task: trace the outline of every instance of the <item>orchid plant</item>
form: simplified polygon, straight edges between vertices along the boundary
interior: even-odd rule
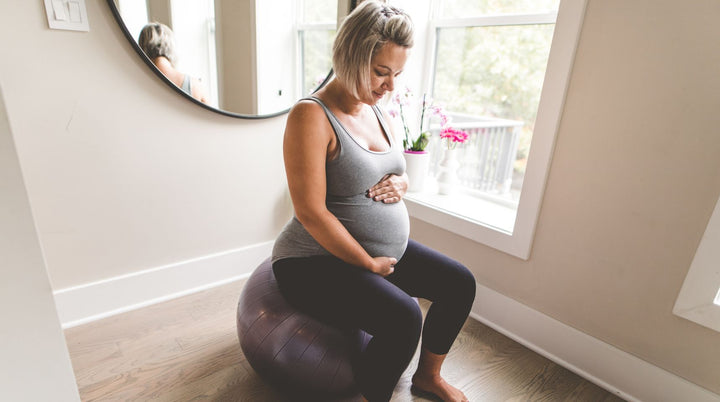
[[[424,93],[420,106],[418,129],[419,134],[416,136],[411,135],[412,131],[406,116],[406,109],[414,103],[414,98],[412,93],[407,87],[402,91],[396,92],[392,98],[392,103],[396,108],[392,107],[388,111],[393,118],[400,117],[403,126],[404,134],[403,146],[406,152],[424,152],[429,142],[430,132],[424,128],[426,124],[429,125],[429,120],[434,117],[440,119],[441,133],[441,138],[449,138],[448,135],[452,136],[451,140],[448,140],[448,147],[450,150],[450,141],[452,140],[454,149],[455,144],[463,142],[467,139],[467,133],[453,128],[449,126],[450,120],[449,116],[445,113],[441,106],[434,104]]]
[[[414,95],[406,86],[403,91],[397,91],[392,98],[392,103],[393,107],[389,110],[390,115],[394,118],[399,116],[404,130],[404,135],[403,146],[406,151],[415,152],[424,152],[429,142],[429,137],[430,133],[424,129],[425,122],[426,118],[425,113],[429,111],[429,116],[440,112],[439,108],[431,104],[424,94],[420,107],[419,120],[418,129],[419,133],[416,137],[411,134],[413,130],[409,124],[407,115],[407,109],[415,103]]]

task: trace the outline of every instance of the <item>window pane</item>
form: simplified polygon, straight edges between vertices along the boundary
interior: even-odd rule
[[[336,24],[337,15],[337,0],[304,0],[302,3],[302,22],[307,24],[328,23]]]
[[[335,30],[310,30],[300,32],[301,37],[302,55],[302,69],[303,73],[302,86],[302,96],[310,94],[323,81],[330,71],[332,66],[332,46],[335,35]]]
[[[468,165],[461,168],[463,183],[470,188],[482,191],[498,193],[506,197],[517,199],[533,130],[553,33],[554,24],[539,25],[447,28],[438,30],[436,66],[433,93],[436,102],[444,106],[447,111],[457,115],[453,124],[467,131],[472,130],[471,141],[463,147]],[[489,152],[491,146],[495,154],[478,156],[473,153]],[[514,194],[508,194],[512,180]]]
[[[517,13],[528,14],[552,12],[557,12],[560,0],[442,0],[440,10],[442,18],[453,18],[474,17],[491,14],[508,14]]]

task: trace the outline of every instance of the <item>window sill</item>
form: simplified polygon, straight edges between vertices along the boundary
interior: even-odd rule
[[[506,205],[467,194],[459,190],[456,194],[448,195],[441,195],[435,191],[409,192],[404,199],[410,201],[416,216],[421,219],[426,214],[441,213],[446,217],[453,217],[509,235],[512,235],[516,217],[517,208],[510,205]]]
[[[404,198],[410,216],[472,240],[489,246],[520,258],[527,259],[529,251],[519,243],[521,236],[513,236],[517,212],[517,208],[510,204],[485,199],[458,191],[455,195],[439,195],[431,184],[428,189],[422,192],[408,192]]]

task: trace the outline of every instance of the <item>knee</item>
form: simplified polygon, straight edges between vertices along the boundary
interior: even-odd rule
[[[388,314],[386,320],[385,330],[378,334],[382,337],[389,340],[392,339],[401,344],[415,344],[419,341],[423,323],[423,319],[421,310],[415,299],[409,297],[402,302],[388,308]]]
[[[455,279],[454,292],[453,292],[461,303],[471,305],[474,301],[476,293],[476,281],[471,271],[463,265],[458,263]]]
[[[423,318],[421,310],[416,300],[410,297],[409,300],[405,303],[401,312],[396,317],[397,326],[400,328],[398,332],[405,335],[403,335],[407,341],[416,343],[420,338],[423,322]]]

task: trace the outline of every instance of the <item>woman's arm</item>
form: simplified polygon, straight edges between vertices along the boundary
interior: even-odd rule
[[[287,179],[296,217],[315,240],[332,254],[348,263],[365,268],[382,276],[391,274],[397,259],[390,257],[371,257],[342,224],[326,207],[326,173],[325,168],[327,156],[336,146],[334,133],[321,107],[312,101],[302,101],[295,106],[289,114],[284,138],[283,149]]]
[[[191,96],[203,103],[208,103],[208,91],[202,80],[198,78],[192,78],[192,82],[191,89],[192,93]]]

